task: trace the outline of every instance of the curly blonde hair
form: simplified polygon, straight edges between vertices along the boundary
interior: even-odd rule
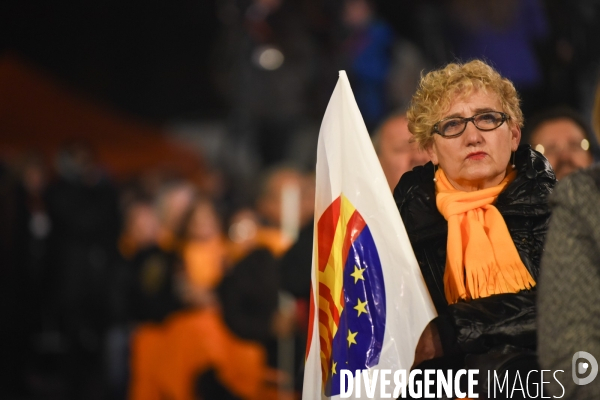
[[[463,98],[478,90],[482,90],[487,93],[496,93],[499,97],[503,112],[507,113],[510,117],[509,124],[523,126],[523,116],[520,106],[520,100],[514,86],[508,79],[504,78],[493,68],[481,60],[474,60],[463,64],[459,63],[452,63],[439,70],[432,71],[421,77],[420,85],[413,97],[409,108],[407,112],[408,126],[416,141],[423,150],[429,147],[433,144],[433,126],[442,119],[444,115],[450,108],[452,102],[459,98]]]

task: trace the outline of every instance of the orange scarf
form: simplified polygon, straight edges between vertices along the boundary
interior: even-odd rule
[[[209,289],[214,289],[220,282],[223,276],[226,253],[226,245],[224,240],[219,235],[204,241],[194,240],[189,241],[182,247],[182,256],[188,277],[193,285],[200,288]]]
[[[457,191],[451,184],[443,171],[439,169],[436,174],[436,198],[437,208],[448,222],[447,256],[444,278],[445,295],[449,304],[457,303],[460,299],[467,300],[505,293],[514,293],[533,287],[536,283],[522,262],[502,216],[493,204],[504,187],[516,177],[516,171],[511,171],[499,185],[485,189],[471,192]]]

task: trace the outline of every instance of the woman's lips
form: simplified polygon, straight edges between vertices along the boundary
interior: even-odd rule
[[[474,152],[467,155],[466,159],[473,160],[481,160],[487,156],[487,153],[483,152]]]

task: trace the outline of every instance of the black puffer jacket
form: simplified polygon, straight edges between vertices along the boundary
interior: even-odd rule
[[[505,294],[448,305],[444,293],[443,279],[446,261],[447,223],[436,207],[433,165],[429,163],[404,174],[394,192],[394,197],[428,288],[439,315],[436,320],[445,354],[482,353],[500,345],[510,345],[535,349],[535,291],[523,291],[517,294]],[[518,171],[517,176],[498,197],[495,205],[504,218],[512,238],[523,262],[536,281],[539,275],[539,267],[550,214],[548,200],[556,181],[554,173],[546,159],[527,145],[521,145],[516,152],[515,161]]]

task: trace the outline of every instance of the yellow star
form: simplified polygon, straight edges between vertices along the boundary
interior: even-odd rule
[[[367,301],[361,302],[360,297],[358,300],[358,304],[353,308],[358,311],[358,316],[362,315],[360,314],[363,313],[367,313],[366,307],[367,303]]]
[[[354,268],[354,272],[351,274],[350,275],[355,278],[355,285],[359,279],[364,280],[363,274],[365,270],[366,269],[362,269],[358,268],[355,264]]]
[[[352,333],[349,329],[348,332],[348,338],[347,336],[348,344],[349,348],[351,345],[352,344],[357,344],[355,338],[358,332],[356,332]]]
[[[332,369],[332,375],[336,374],[336,370],[337,362],[333,362]]]

